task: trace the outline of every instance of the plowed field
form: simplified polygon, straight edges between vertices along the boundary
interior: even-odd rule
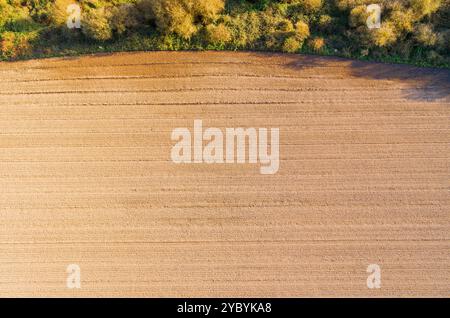
[[[333,58],[249,53],[173,52],[119,54],[30,61],[0,64],[0,296],[266,296],[450,296],[450,71],[360,62]],[[172,145],[171,131],[178,127],[192,128],[195,119],[202,119],[204,127],[275,127],[280,129],[280,169],[275,175],[261,175],[257,164],[174,164],[170,157]],[[378,264],[381,269],[381,289],[369,289],[366,285],[368,264]],[[78,264],[81,270],[81,289],[67,289],[67,265]]]

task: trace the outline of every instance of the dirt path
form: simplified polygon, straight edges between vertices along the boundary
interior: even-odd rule
[[[0,64],[0,296],[437,296],[450,296],[450,125],[450,72],[324,58],[246,53],[138,53]],[[172,129],[193,126],[194,119],[201,119],[206,127],[280,127],[280,169],[275,175],[261,175],[257,164],[176,165],[170,159]],[[66,288],[67,265],[80,265],[82,289]],[[381,266],[381,289],[369,289],[366,284],[368,264]]]

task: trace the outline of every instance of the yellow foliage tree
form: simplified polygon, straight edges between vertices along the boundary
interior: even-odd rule
[[[207,39],[210,43],[218,45],[223,45],[231,41],[232,36],[230,31],[226,25],[222,23],[217,25],[217,26],[212,24],[207,26],[206,30],[207,34]]]
[[[199,25],[204,25],[216,21],[220,13],[224,8],[224,0],[148,0],[147,4],[151,11],[151,17],[155,22],[159,30],[164,34],[174,33],[186,39],[191,38],[193,34],[197,32],[199,28]]]

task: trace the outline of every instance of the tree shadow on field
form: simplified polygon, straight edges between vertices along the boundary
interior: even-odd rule
[[[420,67],[405,65],[400,65],[380,63],[371,62],[353,61],[350,66],[352,76],[378,80],[386,80],[402,82],[412,87],[404,89],[406,98],[415,100],[430,101],[441,99],[446,99],[450,98],[450,70],[444,69]]]
[[[277,53],[276,56],[285,60],[284,66],[294,71],[302,71],[307,70],[312,71],[316,68],[321,68],[325,69],[327,75],[345,78],[360,78],[378,81],[390,81],[405,84],[402,90],[405,98],[414,100],[427,101],[443,100],[450,103],[450,70],[444,69],[421,67],[399,64],[392,64],[375,62],[357,61],[345,58],[308,55],[282,54]]]

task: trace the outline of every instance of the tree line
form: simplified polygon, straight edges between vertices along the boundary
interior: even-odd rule
[[[406,62],[422,65],[449,66],[450,58],[450,0],[144,0],[0,0],[0,58],[5,59],[62,54],[72,54],[110,50],[181,50],[185,49],[204,50],[254,50],[313,53],[367,59]],[[379,4],[381,9],[381,24],[379,28],[369,28],[367,22],[372,13],[366,8],[373,3]],[[69,15],[67,8],[75,3],[80,9],[80,28],[69,28],[67,22]]]

